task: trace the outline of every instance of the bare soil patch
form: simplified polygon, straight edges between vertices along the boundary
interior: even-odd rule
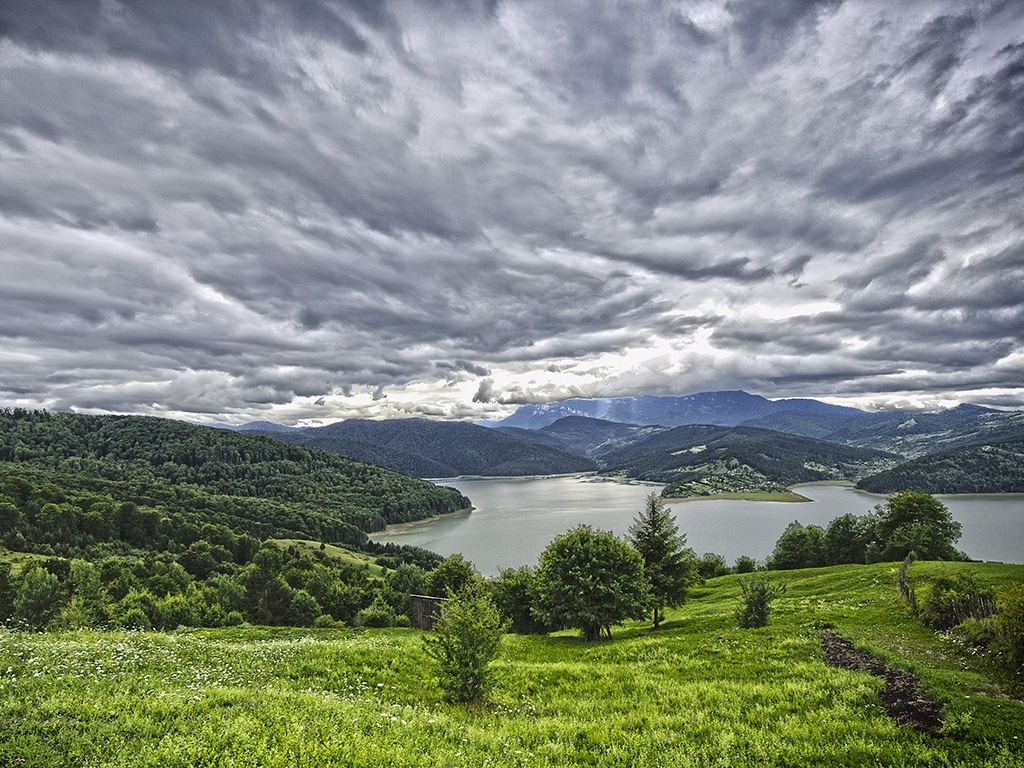
[[[943,716],[940,704],[924,694],[920,688],[918,680],[913,674],[887,665],[867,653],[857,650],[850,641],[826,630],[821,636],[827,663],[833,666],[854,671],[865,671],[882,679],[885,685],[881,698],[887,713],[900,727],[911,728],[937,737],[941,735]]]

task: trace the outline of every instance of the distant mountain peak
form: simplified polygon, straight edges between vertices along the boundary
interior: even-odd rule
[[[584,399],[578,398],[553,403],[521,406],[515,413],[501,421],[483,425],[532,429],[543,428],[565,417],[578,416],[604,420],[612,422],[670,427],[697,424],[732,426],[783,411],[814,413],[859,413],[856,409],[832,405],[812,399],[772,400],[740,390],[723,390],[693,393],[680,396],[647,396]]]

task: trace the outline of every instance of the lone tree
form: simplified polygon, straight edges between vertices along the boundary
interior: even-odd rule
[[[648,606],[650,587],[644,573],[642,557],[637,551],[608,532],[596,531],[587,525],[581,525],[553,539],[541,556],[538,568],[538,602],[535,610],[539,619],[548,625],[574,627],[582,630],[585,641],[599,640],[602,628],[611,638],[611,626],[629,618],[643,618]]]
[[[878,551],[877,559],[884,561],[902,560],[910,551],[915,551],[920,559],[935,560],[958,560],[964,557],[952,546],[961,536],[961,525],[953,519],[947,507],[930,494],[925,492],[907,490],[889,496],[885,504],[874,507],[878,517],[875,527]]]
[[[451,593],[434,628],[433,635],[424,638],[425,652],[437,664],[440,684],[448,699],[458,702],[469,702],[481,699],[487,692],[493,681],[492,663],[500,650],[501,639],[507,627],[493,601],[482,586],[471,583],[458,593]]]
[[[629,530],[631,544],[640,554],[643,560],[643,569],[651,588],[650,604],[653,611],[653,627],[658,628],[663,618],[665,607],[675,607],[684,603],[689,585],[699,582],[696,557],[692,550],[687,549],[685,535],[680,534],[674,517],[666,508],[663,500],[652,493],[647,497],[645,508],[635,519]]]
[[[774,584],[759,576],[755,575],[745,579],[740,580],[742,602],[735,611],[736,618],[741,628],[757,628],[766,626],[771,609],[771,603],[786,592],[786,584]]]

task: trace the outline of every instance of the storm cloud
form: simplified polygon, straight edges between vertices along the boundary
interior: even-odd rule
[[[1012,3],[833,1],[698,2],[299,0],[57,3],[9,0],[0,14],[0,405],[167,415],[208,421],[314,423],[352,417],[498,418],[523,402],[741,387],[770,397],[808,396],[868,407],[934,407],[962,402],[1024,407],[1024,14]]]

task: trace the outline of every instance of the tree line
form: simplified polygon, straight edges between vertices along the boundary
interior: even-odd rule
[[[947,507],[930,494],[922,491],[907,490],[890,495],[884,503],[875,506],[872,512],[862,516],[847,514],[833,519],[826,528],[814,525],[804,526],[796,520],[788,526],[780,538],[767,562],[768,568],[781,570],[858,563],[900,561],[912,552],[924,560],[966,560],[967,556],[953,547],[961,533],[961,525],[953,519]]]
[[[94,490],[142,506],[199,509],[258,536],[304,534],[311,538],[357,541],[366,538],[359,533],[382,530],[386,525],[417,520],[469,507],[470,502],[457,491],[329,453],[287,444],[270,438],[208,428],[169,419],[129,416],[94,416],[0,408],[0,477],[25,471],[47,474],[47,481],[66,489]]]

